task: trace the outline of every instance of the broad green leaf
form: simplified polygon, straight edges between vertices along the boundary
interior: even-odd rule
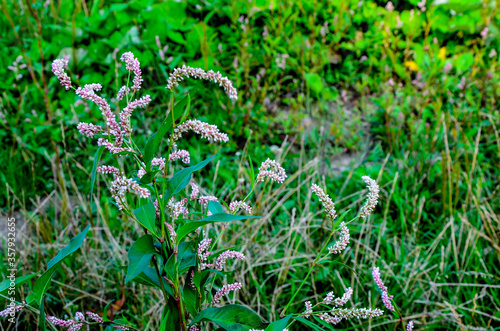
[[[156,174],[160,172],[160,170],[156,170],[152,171],[149,170],[141,179],[140,177],[140,182],[144,184],[148,184],[152,182],[152,181],[156,175]]]
[[[281,331],[284,329],[285,329],[293,315],[294,314],[290,314],[281,319],[274,322],[268,325],[265,331]]]
[[[89,224],[82,232],[70,240],[69,244],[65,247],[51,260],[48,262],[47,269],[42,275],[35,283],[33,287],[33,292],[26,298],[28,303],[33,301],[33,300],[37,302],[40,307],[44,293],[48,290],[48,288],[53,275],[64,259],[77,250],[81,246],[90,227]]]
[[[223,213],[217,213],[219,214],[214,214],[198,221],[193,221],[185,224],[180,227],[177,232],[177,242],[179,242],[186,236],[193,231],[200,227],[204,225],[213,223],[218,222],[228,222],[237,220],[250,219],[260,218],[260,216],[254,216],[234,215]]]
[[[196,272],[193,278],[193,282],[198,289],[201,290],[205,283],[204,282],[211,272],[213,272],[223,277],[225,277],[225,274],[215,269],[206,269],[202,271],[197,273]]]
[[[136,218],[141,225],[152,233],[157,239],[159,236],[157,232],[155,220],[156,220],[156,210],[153,202],[149,202],[149,203],[142,206],[138,208],[133,210],[133,212]]]
[[[102,144],[98,149],[95,156],[92,170],[91,174],[90,193],[90,207],[92,210],[92,203],[93,189],[95,181],[96,175],[96,169],[98,165],[103,152],[105,147]],[[90,212],[91,214],[93,213],[91,212]]]
[[[183,242],[179,244],[178,253],[179,269],[178,267],[179,273],[179,275],[181,275],[188,271],[190,267],[192,267],[196,266],[196,254],[191,245],[191,242]]]
[[[105,307],[103,312],[102,317],[104,321],[109,322],[110,320],[107,315],[107,310],[108,312],[109,306],[115,301],[113,300],[109,302]]]
[[[36,273],[30,275],[22,276],[15,278],[14,283],[15,283],[15,287],[16,289],[27,282],[32,278],[38,275],[40,273]],[[0,283],[0,294],[4,294],[9,291],[10,286],[11,282],[10,279],[6,279]]]
[[[153,240],[152,236],[148,235],[144,235],[135,242],[130,249],[127,255],[129,262],[127,269],[127,273],[125,283],[126,284],[133,279],[143,272],[145,268],[149,265],[151,258],[156,252],[153,244]]]
[[[209,201],[208,204],[208,209],[212,214],[216,214],[223,213],[223,208],[221,204],[217,201]]]
[[[192,289],[189,286],[185,285],[182,290],[183,294],[183,302],[184,302],[188,312],[193,316],[196,316],[198,313],[198,308],[200,304],[200,299],[198,295],[198,292]]]
[[[230,304],[222,307],[203,309],[192,321],[190,325],[205,321],[210,321],[218,325],[226,330],[237,331],[248,331],[248,329],[265,329],[266,325],[262,322],[260,317],[253,311],[241,305]]]
[[[182,169],[172,176],[168,182],[168,189],[169,195],[167,196],[167,200],[172,196],[176,194],[186,187],[189,184],[192,173],[199,170],[203,168],[212,160],[217,156],[214,155],[197,164],[193,166]]]

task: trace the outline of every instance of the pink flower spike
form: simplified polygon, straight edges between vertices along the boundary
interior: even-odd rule
[[[203,138],[215,142],[228,142],[229,140],[227,134],[220,132],[217,126],[213,125],[197,120],[187,120],[180,125],[175,128],[172,137],[175,142],[180,139],[185,132],[192,131],[199,135]]]
[[[372,275],[375,282],[379,288],[382,292],[387,292],[388,290],[381,279],[379,267],[374,267],[372,271]]]
[[[362,179],[367,185],[369,192],[367,199],[367,200],[361,210],[359,217],[364,219],[365,218],[371,213],[372,213],[376,206],[378,202],[379,194],[379,186],[376,182],[376,181],[367,176],[363,176]]]
[[[412,331],[414,327],[413,321],[409,321],[407,325],[407,327],[406,331]]]
[[[169,155],[169,160],[172,161],[179,159],[182,159],[182,162],[186,164],[189,164],[190,162],[190,155],[188,151],[184,150],[179,150]]]
[[[242,209],[251,214],[252,211],[252,207],[251,207],[246,203],[242,201],[234,201],[230,203],[229,208],[230,212],[233,213],[237,212],[240,209]]]
[[[143,82],[141,69],[140,68],[140,63],[135,57],[132,52],[126,52],[121,56],[120,60],[126,63],[126,70],[133,72],[135,76],[133,80],[133,82],[132,91],[136,91],[140,90],[142,82]]]
[[[212,306],[220,302],[220,301],[223,296],[228,294],[229,292],[238,290],[242,288],[242,287],[241,283],[235,283],[233,284],[225,285],[219,290],[215,294],[211,303]]]
[[[308,318],[312,312],[312,305],[310,301],[306,301],[305,304],[306,309],[305,310],[303,314],[303,317]]]
[[[237,92],[232,83],[227,77],[223,77],[219,72],[215,73],[215,72],[211,70],[207,72],[199,68],[195,68],[183,65],[182,68],[175,68],[173,72],[169,77],[166,88],[172,90],[179,85],[180,81],[182,81],[184,77],[207,80],[216,83],[223,87],[226,93],[230,99],[236,100],[238,99]]]
[[[24,305],[17,305],[15,306],[10,306],[4,310],[2,311],[0,311],[0,317],[1,317],[5,318],[11,316],[9,315],[14,314],[19,311],[23,309],[24,307]]]
[[[134,109],[138,108],[139,107],[143,108],[147,106],[151,100],[150,96],[148,95],[147,95],[139,99],[137,99],[131,102],[124,108],[120,114],[120,124],[122,129],[127,136],[130,136],[131,132],[130,121],[130,117]]]
[[[52,62],[52,72],[56,75],[60,82],[62,86],[64,86],[68,91],[71,87],[71,80],[64,70],[67,66],[68,64],[68,60],[64,59],[57,59]]]
[[[114,327],[113,325],[113,329],[120,330],[130,330],[128,327],[115,325]]]
[[[347,246],[349,243],[350,238],[350,234],[348,228],[343,221],[340,225],[341,227],[341,235],[338,241],[333,245],[329,247],[328,248],[330,254],[339,254],[344,250],[345,250]]]
[[[278,162],[268,159],[262,163],[259,169],[259,173],[258,174],[255,182],[258,183],[264,181],[265,178],[269,178],[273,181],[280,183],[284,182],[287,176],[285,171]]]
[[[78,312],[75,315],[76,322],[77,321],[85,321],[85,316],[82,314],[84,313]]]
[[[341,298],[338,298],[333,301],[333,304],[338,307],[340,307],[346,304],[351,298],[353,293],[353,289],[350,287],[349,287]]]
[[[220,271],[223,270],[224,266],[226,262],[229,258],[245,259],[245,255],[242,253],[235,251],[233,251],[229,250],[231,251],[226,251],[219,255],[215,263],[215,269]]]
[[[98,173],[107,174],[114,174],[115,176],[119,176],[121,173],[119,169],[115,167],[111,166],[99,166],[96,168],[96,172]]]
[[[208,239],[204,239],[199,243],[198,247],[198,251],[197,254],[200,262],[199,269],[200,271],[213,266],[212,264],[208,264],[205,262],[210,254],[212,253],[208,251],[208,250],[212,240],[211,238],[206,238]]]
[[[104,319],[102,317],[95,313],[90,312],[86,312],[86,313],[89,317],[92,320],[99,323],[104,323]]]
[[[311,189],[322,203],[327,215],[332,221],[337,218],[337,214],[335,208],[335,206],[332,200],[318,185],[314,184],[311,187]]]
[[[80,122],[77,126],[77,128],[81,134],[87,137],[92,138],[96,134],[103,131],[102,127],[88,123]]]
[[[384,305],[388,310],[395,311],[395,309],[390,300],[392,300],[393,296],[389,296],[387,292],[385,290],[382,294],[382,300],[384,304]]]
[[[199,199],[199,203],[202,205],[207,206],[209,201],[218,201],[218,198],[214,196],[200,196]]]
[[[46,319],[54,325],[56,326],[69,327],[70,327],[77,322],[74,321],[72,320],[63,320],[58,318],[54,316],[48,316]]]
[[[192,192],[190,196],[190,199],[193,200],[197,199],[199,193],[199,189],[198,185],[194,184],[196,183],[191,182],[190,184],[192,189]]]
[[[122,86],[119,91],[116,98],[119,101],[123,99],[124,97],[125,96],[129,94],[130,90],[127,86]]]

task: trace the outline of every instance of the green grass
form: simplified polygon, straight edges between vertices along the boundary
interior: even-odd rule
[[[500,324],[500,219],[499,172],[500,152],[497,57],[488,55],[499,46],[497,5],[492,2],[485,8],[477,1],[456,1],[437,6],[428,4],[426,13],[420,13],[415,2],[394,2],[396,10],[390,14],[381,2],[365,1],[360,9],[357,1],[276,3],[239,1],[175,2],[86,3],[62,1],[43,8],[42,3],[1,3],[0,31],[2,108],[0,165],[2,218],[12,215],[23,222],[18,224],[19,275],[46,270],[46,263],[89,222],[92,226],[86,243],[57,272],[45,300],[46,314],[66,318],[81,310],[100,312],[109,301],[124,299],[118,312],[145,329],[156,330],[160,321],[162,293],[134,283],[124,285],[124,273],[113,264],[127,265],[126,252],[141,233],[141,228],[118,212],[108,195],[104,176],[96,185],[94,206],[89,214],[89,182],[96,142],[78,135],[76,123],[101,121],[97,107],[74,106],[77,97],[60,87],[50,71],[50,61],[69,53],[71,71],[78,84],[102,82],[108,99],[114,96],[125,76],[112,55],[114,48],[135,53],[143,66],[144,88],[154,98],[149,109],[134,114],[137,135],[146,138],[158,128],[169,98],[164,88],[169,71],[182,64],[217,70],[230,77],[240,92],[238,103],[230,105],[225,95],[206,85],[189,81],[200,89],[194,105],[194,117],[214,123],[231,137],[231,142],[220,149],[220,160],[194,178],[210,193],[228,202],[248,192],[248,156],[256,167],[268,157],[280,160],[290,176],[285,185],[259,190],[251,198],[255,213],[263,219],[231,225],[223,238],[224,248],[240,244],[247,259],[235,265],[234,278],[245,286],[233,300],[252,308],[269,321],[275,320],[307,272],[330,228],[309,186],[314,182],[328,189],[338,208],[356,213],[366,194],[360,176],[369,175],[381,184],[381,201],[372,218],[351,224],[351,245],[334,263],[318,266],[288,311],[303,312],[305,301],[320,299],[330,290],[339,295],[350,285],[354,290],[352,305],[383,306],[371,278],[370,268],[378,265],[402,315],[416,321],[416,329],[437,330],[497,329]],[[398,319],[385,317],[367,321],[341,322],[340,328],[390,330]],[[215,146],[199,144],[194,137],[183,143],[196,163],[212,153]],[[20,329],[34,330],[37,317],[33,312],[20,315]],[[6,68],[20,55],[24,55],[22,78]],[[156,34],[168,50],[163,61],[155,41]],[[284,69],[277,62],[278,54],[289,54]],[[19,300],[29,294],[29,284],[19,289]],[[479,34],[486,26],[490,27],[486,40]],[[443,72],[446,63],[453,64],[449,75]],[[398,13],[404,27],[396,29]],[[4,279],[7,268],[1,265],[0,273]],[[465,76],[466,88],[457,87]]]

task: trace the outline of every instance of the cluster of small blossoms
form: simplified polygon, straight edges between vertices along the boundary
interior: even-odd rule
[[[133,110],[139,107],[144,108],[151,102],[151,99],[149,95],[147,95],[139,99],[137,99],[127,104],[127,105],[120,114],[120,123],[125,135],[131,136],[130,118],[131,114],[132,114]]]
[[[114,329],[119,330],[130,330],[129,328],[125,326],[115,325],[111,327]]]
[[[201,330],[198,326],[194,325],[190,327],[189,327],[188,331],[201,331]]]
[[[123,99],[124,97],[125,96],[129,94],[130,90],[127,86],[122,86],[117,94],[117,95],[116,99],[119,101]]]
[[[184,150],[179,150],[175,152],[174,152],[169,155],[169,159],[170,161],[174,161],[178,159],[181,159],[183,163],[188,164],[190,163],[190,155],[188,151]]]
[[[218,71],[217,73],[211,70],[207,72],[200,68],[194,68],[184,65],[180,68],[175,68],[173,72],[169,77],[166,88],[172,90],[182,81],[184,77],[207,80],[216,83],[223,87],[230,99],[236,100],[238,99],[237,92],[232,83],[227,77],[223,77]]]
[[[68,64],[68,60],[64,59],[57,59],[53,61],[52,66],[52,72],[56,75],[60,82],[62,86],[64,86],[68,91],[71,87],[71,80],[64,70],[67,66]]]
[[[142,78],[142,74],[140,66],[140,62],[136,59],[132,52],[126,52],[121,56],[120,60],[126,63],[126,70],[133,72],[135,76],[134,77],[133,82],[132,91],[136,91],[140,90],[143,79]]]
[[[382,292],[382,300],[385,306],[388,310],[394,311],[395,309],[390,300],[392,300],[393,296],[388,294],[388,289],[384,284],[382,280],[380,275],[380,271],[378,267],[374,267],[372,271],[372,275],[374,280],[376,284]]]
[[[24,307],[24,305],[22,304],[18,305],[17,305],[9,307],[2,311],[0,311],[0,317],[1,317],[5,318],[10,316],[10,315],[19,311],[23,309]]]
[[[198,120],[187,120],[175,128],[173,133],[172,138],[175,141],[179,140],[183,134],[191,130],[205,139],[216,142],[228,142],[229,140],[227,134],[220,132],[216,125],[212,125]]]
[[[198,200],[199,203],[204,206],[207,206],[209,201],[218,201],[218,198],[214,196],[200,196]]]
[[[335,206],[332,200],[318,185],[314,184],[312,184],[311,189],[322,203],[325,210],[330,220],[333,220],[337,218],[337,214],[335,208]]]
[[[333,245],[327,248],[330,254],[339,254],[344,250],[345,250],[348,244],[349,244],[350,236],[349,230],[345,223],[343,222],[340,224],[341,228],[341,234],[339,240]]]
[[[345,304],[349,301],[352,296],[353,292],[353,290],[350,286],[343,295],[342,297],[336,298],[334,301],[334,296],[333,292],[329,292],[325,298],[322,303],[326,305],[330,305],[331,304],[337,307],[343,306]]]
[[[242,284],[237,282],[236,283],[225,285],[220,289],[219,289],[213,297],[213,299],[211,303],[212,306],[220,302],[220,301],[223,296],[228,294],[229,292],[238,290],[242,288]]]
[[[184,206],[186,205],[188,200],[189,199],[185,198],[177,202],[176,203],[174,197],[172,197],[169,201],[167,205],[167,209],[171,212],[171,216],[172,220],[174,220],[178,219],[181,214],[184,215],[188,214],[188,208]]]
[[[385,313],[381,309],[361,308],[344,308],[340,309],[334,309],[329,313],[334,317],[339,318],[339,321],[343,319],[351,319],[353,318],[364,319],[376,317],[383,315]]]
[[[104,319],[102,317],[95,313],[90,312],[86,312],[86,313],[90,319],[96,322],[100,323],[104,323]]]
[[[133,191],[137,194],[142,198],[146,198],[150,196],[150,192],[147,188],[142,188],[138,183],[124,176],[116,176],[114,181],[111,184],[110,188],[111,194],[114,199],[120,210],[125,208],[125,207],[122,201],[126,193]]]
[[[285,171],[278,162],[275,161],[268,158],[267,160],[262,163],[259,169],[259,172],[256,179],[256,183],[263,182],[265,178],[269,178],[273,181],[280,183],[284,182],[287,176]]]
[[[208,256],[212,253],[208,251],[208,250],[212,240],[211,238],[206,238],[208,239],[204,239],[199,243],[198,247],[198,251],[197,253],[199,260],[200,264],[199,265],[199,270],[201,271],[205,269],[209,268],[213,266],[213,264],[210,264],[206,263]]]
[[[231,213],[235,213],[240,209],[242,209],[251,214],[252,210],[252,206],[251,208],[246,202],[240,201],[234,201],[230,203],[229,208],[229,209]]]
[[[312,305],[310,301],[306,301],[305,304],[306,309],[305,310],[303,314],[303,317],[307,318],[313,313],[313,309]]]
[[[107,166],[103,165],[105,166],[99,166],[96,168],[96,172],[98,173],[107,174],[112,174],[116,176],[120,176],[121,174],[120,170],[118,168],[111,166]]]
[[[231,258],[234,259],[245,259],[245,255],[242,253],[235,251],[230,250],[224,252],[217,257],[215,264],[215,269],[220,271],[223,270],[225,264],[227,260]]]
[[[78,321],[70,320],[64,320],[57,318],[53,316],[48,316],[47,319],[51,323],[56,326],[66,327],[68,331],[77,331],[82,329],[84,325],[83,323],[79,323]]]
[[[102,127],[89,123],[80,122],[77,126],[77,128],[81,134],[87,137],[92,138],[93,138],[94,135],[99,133],[103,131]]]
[[[191,196],[190,194],[190,199],[193,200],[197,199],[197,198],[199,194],[199,186],[192,182],[191,181],[190,185],[192,189]]]
[[[412,331],[414,327],[413,321],[409,321],[411,322],[408,322],[406,331]]]
[[[369,192],[367,200],[361,210],[359,217],[362,218],[366,218],[374,209],[378,202],[379,194],[379,186],[376,182],[376,181],[367,176],[363,176],[362,179],[367,185]]]

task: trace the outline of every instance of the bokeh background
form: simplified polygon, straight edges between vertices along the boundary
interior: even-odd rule
[[[124,284],[124,272],[115,266],[127,264],[126,251],[139,235],[138,229],[111,204],[104,177],[96,187],[94,203],[89,204],[89,178],[97,143],[78,134],[77,122],[102,122],[97,106],[79,101],[72,91],[65,91],[51,72],[51,61],[67,56],[73,81],[78,84],[102,83],[103,95],[112,101],[127,74],[119,59],[125,51],[132,51],[142,64],[145,91],[154,99],[148,108],[132,115],[137,138],[143,143],[159,127],[169,100],[164,87],[171,71],[182,64],[218,71],[231,78],[240,98],[232,103],[222,91],[207,83],[187,80],[180,89],[196,87],[191,116],[215,124],[230,136],[231,142],[223,146],[201,143],[194,136],[186,143],[194,164],[216,151],[222,156],[196,178],[206,191],[227,201],[245,194],[250,163],[256,167],[268,157],[281,161],[291,178],[282,186],[262,189],[253,198],[254,213],[263,216],[262,220],[231,225],[224,238],[227,245],[237,245],[247,256],[245,262],[236,265],[233,277],[245,285],[233,300],[250,307],[270,321],[275,320],[307,272],[323,239],[328,235],[328,225],[309,186],[314,182],[326,188],[340,210],[358,210],[367,194],[360,176],[369,175],[381,184],[381,201],[373,217],[351,224],[351,246],[336,262],[318,267],[290,309],[294,312],[302,312],[305,301],[321,298],[329,291],[340,293],[351,285],[354,291],[353,305],[378,307],[382,303],[373,286],[369,269],[378,264],[401,312],[421,330],[492,330],[500,325],[500,196],[499,174],[500,148],[498,99],[499,2],[486,0],[386,1],[331,0],[289,1],[247,0],[166,1],[2,0],[0,22],[0,181],[1,218],[16,217],[18,224],[19,276],[46,270],[46,262],[89,222],[93,231],[82,248],[58,270],[46,297],[46,314],[69,317],[81,310],[100,312],[109,301],[118,300],[114,310],[143,329],[155,330],[160,323],[161,293],[137,284]],[[341,326],[351,329],[393,330],[397,320],[391,316],[369,321],[354,320]],[[34,313],[19,314],[21,329],[36,330]],[[22,300],[29,291],[29,282],[18,289]],[[0,277],[6,278],[6,266],[0,263]],[[0,225],[2,243],[6,225]],[[6,251],[0,248],[0,258],[5,259]]]

